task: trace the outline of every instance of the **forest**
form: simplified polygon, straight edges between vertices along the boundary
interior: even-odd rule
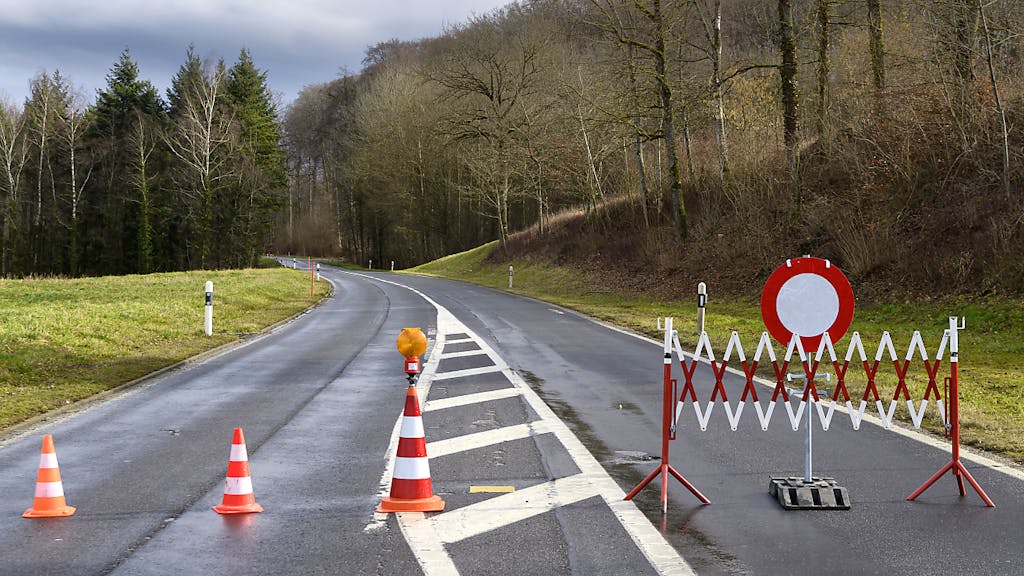
[[[30,81],[30,95],[22,106],[0,101],[0,221],[2,228],[1,276],[51,275],[70,276],[122,274],[252,266],[267,246],[287,188],[286,160],[276,105],[265,75],[243,49],[234,65],[202,61],[191,46],[164,99],[141,74],[127,47],[107,75],[107,84],[90,104],[59,71],[41,72]]]
[[[1024,192],[1022,181],[1024,102],[1024,6],[1015,0],[522,0],[416,41],[389,40],[367,48],[363,69],[308,86],[286,107],[276,107],[264,77],[244,51],[235,65],[202,63],[191,49],[165,100],[138,78],[127,51],[111,71],[108,85],[88,107],[71,98],[60,75],[39,76],[24,107],[4,103],[0,119],[3,274],[90,274],[247,265],[262,251],[341,257],[355,263],[396,261],[403,268],[497,239],[506,257],[533,241],[559,263],[618,267],[627,276],[640,267],[687,276],[712,272],[737,291],[791,255],[811,253],[837,261],[856,281],[943,291],[1023,292]]]

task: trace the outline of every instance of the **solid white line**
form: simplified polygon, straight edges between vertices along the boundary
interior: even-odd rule
[[[490,391],[463,395],[442,399],[435,400],[426,402],[422,408],[422,412],[445,409],[518,396],[521,394],[520,390],[512,387]]]
[[[446,341],[447,344],[452,344],[475,343],[475,340],[471,337],[466,338],[454,339]]]
[[[549,422],[541,420],[535,422],[505,427],[433,442],[427,443],[427,453],[430,458],[434,458],[493,445],[503,442],[517,440],[550,432],[552,428]]]
[[[469,350],[467,351],[456,352],[446,353],[442,353],[440,357],[442,359],[457,358],[483,355],[487,354],[481,350]]]
[[[500,366],[488,366],[486,367],[460,370],[434,374],[433,381],[444,380],[456,378],[476,376],[490,373],[499,372],[502,370]]]

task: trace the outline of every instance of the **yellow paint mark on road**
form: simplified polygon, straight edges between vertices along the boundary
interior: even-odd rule
[[[470,486],[469,493],[510,493],[515,491],[515,486]]]

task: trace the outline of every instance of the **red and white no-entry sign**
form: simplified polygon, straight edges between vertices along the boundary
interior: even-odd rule
[[[853,292],[849,282],[843,273],[828,261],[818,258],[804,257],[790,260],[773,272],[767,280],[761,296],[761,313],[767,331],[782,345],[788,345],[794,334],[798,334],[805,351],[812,352],[817,351],[822,335],[827,332],[834,343],[847,332],[852,321],[855,305]]]

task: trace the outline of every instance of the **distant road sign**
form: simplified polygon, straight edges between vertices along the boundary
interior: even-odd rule
[[[761,296],[761,313],[767,331],[782,345],[788,345],[794,333],[799,335],[805,351],[815,353],[823,334],[827,332],[833,342],[839,340],[847,331],[852,321],[855,305],[852,288],[844,274],[827,260],[810,257],[803,257],[789,260],[773,272],[767,280]]]

